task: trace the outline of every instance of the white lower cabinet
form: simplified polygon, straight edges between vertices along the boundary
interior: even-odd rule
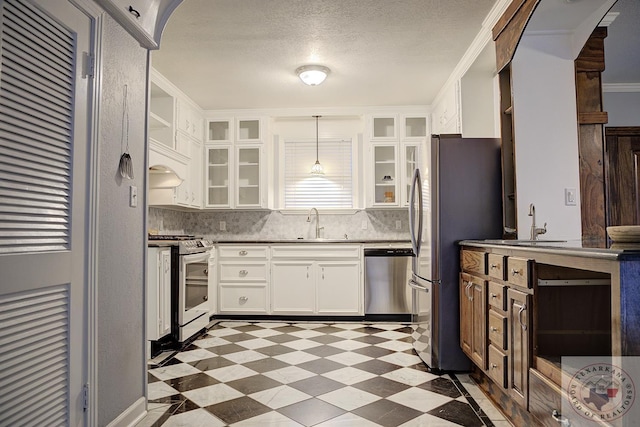
[[[356,315],[360,314],[361,291],[360,280],[360,272],[361,264],[359,260],[357,261],[324,261],[316,263],[317,271],[317,286],[316,290],[317,300],[317,314]]]
[[[336,315],[363,315],[363,309],[362,248],[358,245],[345,245],[320,247],[314,244],[308,245],[301,244],[293,246],[272,246],[271,279],[271,310],[273,314]]]
[[[146,306],[147,308],[147,340],[155,341],[171,332],[171,253],[170,248],[149,247],[148,252],[147,302]]]
[[[277,314],[314,314],[315,310],[315,294],[316,284],[314,263],[310,261],[281,261],[272,261],[272,275],[271,279],[272,285],[272,313]]]
[[[268,246],[232,245],[234,246],[218,246],[218,269],[217,273],[218,281],[218,313],[223,314],[269,314],[268,292],[269,286],[269,273]]]

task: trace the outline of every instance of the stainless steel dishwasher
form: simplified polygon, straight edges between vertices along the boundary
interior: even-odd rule
[[[407,284],[411,274],[411,260],[413,253],[412,248],[373,248],[364,250],[365,272],[364,276],[365,288],[365,316],[378,315],[410,315],[412,311],[412,294],[411,289]]]

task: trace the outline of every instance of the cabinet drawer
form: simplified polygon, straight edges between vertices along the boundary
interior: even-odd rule
[[[563,397],[561,390],[558,386],[546,378],[535,369],[531,369],[529,383],[529,411],[540,421],[542,425],[550,427],[557,427],[561,425],[580,425],[580,416],[574,412],[562,414],[563,404],[565,408],[571,408],[571,404]]]
[[[493,282],[489,282],[488,291],[489,289],[488,299],[489,305],[497,309],[501,310],[506,311],[506,291],[507,287],[503,285]]]
[[[499,350],[493,345],[490,344],[488,348],[488,361],[489,361],[487,374],[488,374],[490,378],[494,380],[497,384],[503,388],[507,387],[507,356]]]
[[[484,274],[486,273],[486,266],[485,260],[486,254],[483,252],[467,250],[463,249],[461,252],[461,266],[463,271]]]
[[[239,258],[243,259],[252,258],[256,258],[267,259],[268,255],[268,246],[219,246],[219,258]]]
[[[504,280],[505,266],[505,257],[501,255],[493,254],[488,254],[488,274],[489,276],[500,280]]]
[[[266,262],[220,262],[219,267],[220,281],[266,281],[268,274],[268,266]]]
[[[510,283],[527,288],[531,288],[531,282],[530,278],[531,268],[531,261],[527,259],[513,257],[509,257],[507,261],[507,279]]]
[[[489,310],[489,325],[488,336],[491,343],[497,347],[503,350],[507,350],[507,329],[506,325],[507,317],[493,310]]]
[[[263,285],[250,286],[244,285],[240,286],[231,284],[220,284],[219,293],[219,298],[220,312],[256,312],[267,313],[267,288]]]
[[[360,245],[345,244],[326,246],[327,245],[307,244],[301,244],[282,246],[272,246],[272,258],[301,259],[359,259],[363,250]]]

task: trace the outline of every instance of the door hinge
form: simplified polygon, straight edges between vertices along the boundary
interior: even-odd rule
[[[83,410],[86,412],[88,410],[89,404],[89,389],[88,384],[84,384],[83,387]]]
[[[94,77],[95,67],[95,58],[93,54],[87,52],[83,52],[82,65],[82,78]]]

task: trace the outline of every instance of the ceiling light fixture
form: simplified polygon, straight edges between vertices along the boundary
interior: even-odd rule
[[[306,84],[311,86],[315,86],[321,84],[325,80],[330,71],[331,70],[327,67],[319,65],[306,65],[300,67],[296,69],[296,73],[302,81]]]
[[[315,116],[311,116],[316,119],[316,161],[314,165],[312,167],[310,173],[313,175],[324,175],[324,170],[322,166],[319,161],[318,156],[319,139],[318,134],[318,119],[322,116],[316,115]]]

